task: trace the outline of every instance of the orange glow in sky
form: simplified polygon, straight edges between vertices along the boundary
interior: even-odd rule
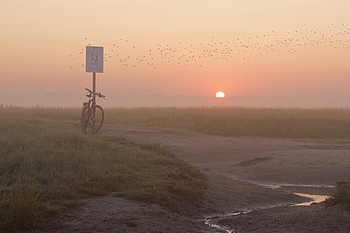
[[[105,57],[104,73],[97,75],[98,90],[107,95],[152,95],[156,94],[213,97],[217,91],[223,91],[227,97],[285,97],[298,98],[302,96],[326,96],[333,97],[350,94],[350,17],[348,12],[350,5],[348,0],[329,1],[293,0],[268,1],[186,0],[169,1],[157,0],[136,0],[132,1],[112,0],[93,1],[89,0],[62,1],[54,0],[46,1],[36,0],[28,1],[2,1],[0,18],[2,46],[0,51],[1,77],[0,96],[39,95],[52,92],[66,92],[84,94],[84,88],[92,85],[92,73],[85,73],[85,46],[104,46]]]

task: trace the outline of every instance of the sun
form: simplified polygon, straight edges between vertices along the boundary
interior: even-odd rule
[[[215,96],[217,97],[215,98],[225,98],[225,93],[220,91],[221,92],[217,92]]]

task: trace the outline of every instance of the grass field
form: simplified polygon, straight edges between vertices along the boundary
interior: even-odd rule
[[[210,134],[226,136],[235,136],[283,138],[350,138],[350,109],[346,108],[328,109],[305,109],[259,108],[223,107],[194,107],[192,108],[134,108],[130,109],[124,108],[106,110],[107,119],[105,123],[133,126],[139,126],[162,127],[183,129]]]
[[[123,138],[100,134],[92,136],[87,136],[80,131],[78,119],[80,111],[73,109],[30,109],[9,108],[0,110],[0,129],[1,133],[0,142],[0,231],[11,231],[24,228],[36,228],[44,218],[76,206],[81,198],[112,193],[117,196],[160,204],[179,213],[185,213],[200,201],[205,185],[205,178],[199,170],[190,166],[156,144],[141,144],[128,141]]]
[[[156,144],[144,144],[132,142],[120,137],[116,137],[99,133],[93,136],[87,136],[80,131],[79,115],[81,109],[4,107],[0,109],[0,209],[0,231],[12,231],[17,229],[37,227],[44,218],[77,206],[81,198],[112,193],[126,198],[157,203],[177,212],[184,213],[191,207],[191,203],[197,205],[203,194],[206,182],[204,175],[197,169],[180,160],[174,155]],[[297,138],[350,138],[350,109],[261,109],[239,108],[199,108],[165,108],[105,109],[105,124],[176,128],[191,130],[204,133],[231,136]],[[349,205],[349,189],[343,193],[335,196],[331,204]]]

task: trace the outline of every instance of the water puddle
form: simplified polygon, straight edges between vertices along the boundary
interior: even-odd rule
[[[229,174],[225,174],[221,173],[223,175],[232,179],[238,180],[266,187],[273,189],[282,189],[286,192],[289,192],[299,196],[308,198],[309,200],[305,202],[299,203],[288,203],[290,204],[283,203],[279,205],[273,205],[262,207],[254,210],[265,209],[277,207],[286,206],[310,206],[313,204],[320,203],[324,201],[330,197],[329,195],[323,195],[317,194],[307,193],[308,189],[328,190],[327,194],[331,192],[329,191],[337,186],[325,184],[285,184],[287,183],[282,184],[262,182],[256,182],[240,179]],[[223,215],[207,216],[203,221],[207,225],[217,230],[224,232],[231,233],[236,233],[233,229],[217,224],[219,221],[229,217],[236,216],[249,213],[255,210],[240,212],[235,212]],[[295,189],[303,190],[303,192],[294,192]],[[322,191],[318,192],[322,194]]]
[[[257,185],[269,188],[275,189],[283,187],[295,187],[314,188],[333,188],[337,187],[335,185],[323,184],[302,184],[284,183],[264,182],[254,181],[241,178],[236,176],[232,174],[230,174],[214,171],[214,172],[218,174],[234,180],[241,181]]]
[[[228,233],[235,233],[235,231],[234,230],[224,226],[217,224],[219,221],[229,217],[236,216],[243,214],[247,214],[255,210],[248,210],[250,211],[239,212],[235,212],[223,215],[207,216],[204,220],[200,220],[206,223],[204,224],[211,227],[217,230]],[[331,196],[325,195],[321,195],[302,193],[293,193],[296,195],[303,197],[309,198],[309,201],[306,202],[289,204],[272,205],[259,208],[257,209],[267,209],[276,207],[287,206],[310,206],[313,204],[320,203],[324,201]]]
[[[299,203],[291,205],[292,206],[311,206],[309,205],[320,203],[324,201],[329,198],[331,197],[327,195],[319,195],[303,193],[293,193],[296,195],[304,197],[310,198],[310,201],[301,203]]]
[[[219,230],[223,232],[231,233],[235,233],[235,231],[227,227],[217,224],[217,222],[221,220],[229,217],[236,216],[243,214],[246,214],[252,211],[246,211],[244,212],[239,212],[231,213],[223,215],[219,215],[211,216],[206,217],[204,220],[200,220],[202,221],[206,224],[205,225],[209,226],[217,230]]]

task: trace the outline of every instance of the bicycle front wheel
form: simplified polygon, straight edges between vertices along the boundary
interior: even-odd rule
[[[101,127],[103,123],[104,119],[104,112],[101,106],[97,105],[96,106],[91,109],[90,109],[85,113],[83,125],[83,129],[86,134],[95,134]]]

